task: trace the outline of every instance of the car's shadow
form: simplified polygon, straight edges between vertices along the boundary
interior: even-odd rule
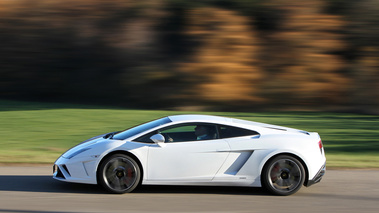
[[[41,176],[37,175],[27,176],[22,176],[16,175],[18,176],[8,175],[0,175],[0,191],[13,191],[36,192],[71,193],[93,193],[95,194],[104,193],[104,191],[96,185],[82,184],[78,184],[62,182],[53,179],[52,176]]]
[[[108,194],[103,188],[96,185],[68,183],[55,180],[50,176],[22,176],[4,175],[0,175],[0,191],[10,191],[33,192],[67,193],[99,194]],[[268,195],[262,188],[240,187],[199,186],[140,186],[132,193],[153,193],[160,194],[158,193],[187,194],[225,194],[248,195]]]
[[[141,186],[136,189],[134,193],[169,193],[176,194],[174,193],[187,194],[224,194],[247,195],[270,195],[266,191],[261,188],[257,187],[238,187],[216,186],[171,186],[173,185],[167,186],[158,185],[156,186],[151,185],[149,186]]]

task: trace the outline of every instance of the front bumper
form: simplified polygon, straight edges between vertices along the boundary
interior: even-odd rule
[[[324,163],[324,164],[318,172],[314,177],[312,180],[308,180],[308,182],[304,185],[307,187],[308,187],[317,183],[320,182],[326,171],[326,163]]]
[[[80,183],[95,184],[97,183],[96,176],[96,162],[95,160],[89,161],[84,161],[84,159],[78,159],[78,161],[75,161],[60,157],[55,163],[53,167],[53,178],[60,181]]]

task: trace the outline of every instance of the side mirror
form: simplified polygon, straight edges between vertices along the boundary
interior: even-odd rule
[[[165,141],[165,137],[161,134],[156,134],[150,137],[150,139],[155,143],[164,143]]]

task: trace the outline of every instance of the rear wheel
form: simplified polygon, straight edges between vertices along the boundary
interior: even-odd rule
[[[262,174],[262,185],[270,192],[277,195],[290,195],[295,193],[301,188],[304,183],[305,179],[305,171],[303,165],[295,158],[291,156],[287,155],[279,155],[269,160],[264,167]]]
[[[100,184],[107,190],[113,193],[125,193],[133,191],[138,185],[141,178],[141,174],[140,169],[138,165],[134,159],[126,155],[122,154],[116,154],[106,158],[100,165],[99,168],[98,179]]]

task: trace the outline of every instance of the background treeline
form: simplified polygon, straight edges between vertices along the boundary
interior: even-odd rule
[[[11,99],[76,102],[150,108],[160,108],[194,106],[224,110],[293,109],[340,110],[379,113],[379,1],[373,0],[221,0],[107,0],[0,0],[0,98]]]

